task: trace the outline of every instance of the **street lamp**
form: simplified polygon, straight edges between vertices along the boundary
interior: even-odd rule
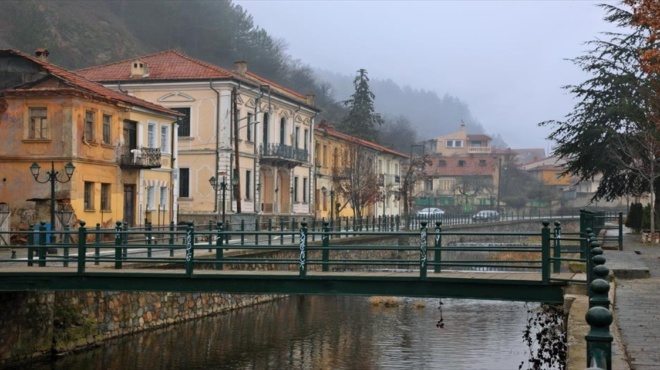
[[[217,188],[219,185],[222,191],[222,224],[225,225],[225,208],[226,210],[225,203],[225,196],[226,192],[227,184],[225,181],[225,176],[223,176],[222,180],[223,181],[218,184],[215,176],[212,176],[209,180],[210,185],[211,185],[215,192],[216,190],[217,192]]]
[[[70,162],[64,166],[64,174],[54,170],[54,162],[51,160],[51,170],[46,172],[46,177],[43,181],[39,179],[40,169],[41,167],[35,161],[30,167],[31,174],[38,183],[45,183],[50,182],[50,213],[51,235],[55,235],[53,233],[55,229],[55,183],[66,183],[70,181],[75,170],[74,165]]]

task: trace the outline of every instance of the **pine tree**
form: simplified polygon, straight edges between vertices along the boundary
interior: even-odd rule
[[[374,103],[375,95],[370,91],[369,84],[369,80],[366,69],[360,69],[354,80],[355,93],[350,98],[342,103],[349,108],[349,114],[341,122],[337,129],[347,134],[373,142],[378,142],[378,133],[376,129],[376,125],[381,125],[383,122],[381,115],[375,112]]]

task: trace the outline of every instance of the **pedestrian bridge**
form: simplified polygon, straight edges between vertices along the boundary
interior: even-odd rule
[[[48,235],[46,229],[26,232],[27,245],[13,246],[13,258],[0,259],[0,291],[104,290],[115,291],[158,291],[283,294],[379,295],[417,297],[447,297],[555,303],[563,303],[564,289],[570,283],[586,283],[585,274],[571,272],[568,265],[585,262],[587,238],[579,233],[561,233],[560,223],[539,222],[538,232],[462,232],[443,230],[439,220],[432,226],[423,221],[417,230],[332,230],[327,222],[317,229],[310,229],[304,221],[297,230],[243,231],[223,231],[220,223],[216,230],[197,230],[192,223],[178,230],[171,229],[126,230],[119,223],[115,229],[88,229],[82,221],[79,229],[60,232],[58,244],[46,243]]]

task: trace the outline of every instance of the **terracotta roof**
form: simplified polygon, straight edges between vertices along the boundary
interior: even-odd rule
[[[45,83],[40,87],[38,81],[5,90],[1,93],[9,95],[14,94],[38,93],[40,92],[44,93],[60,91],[68,91],[72,92],[76,90],[107,101],[114,103],[120,102],[175,116],[181,115],[180,113],[135,97],[130,96],[107,88],[82,76],[70,71],[66,70],[46,61],[13,49],[0,49],[0,56],[5,55],[11,55],[27,59],[43,68],[48,75],[56,78],[68,86],[63,87],[49,83]]]
[[[230,79],[250,83],[256,86],[267,85],[274,91],[309,106],[305,96],[295,91],[277,84],[269,80],[250,72],[243,74],[217,66],[189,56],[177,50],[168,50],[157,53],[138,57],[128,60],[124,60],[108,64],[81,69],[76,72],[89,79],[95,81],[103,82],[156,81],[193,81],[198,80],[203,81],[223,79]],[[137,78],[130,78],[131,64],[136,61],[143,61],[148,67],[148,74]]]
[[[328,125],[322,122],[315,127],[315,131],[320,131],[330,136],[350,142],[352,142],[364,146],[369,147],[375,150],[407,159],[409,158],[409,156],[396,151],[378,144],[343,133],[336,130],[333,125]]]
[[[467,134],[467,138],[471,140],[490,141],[492,138],[487,135],[483,134]]]

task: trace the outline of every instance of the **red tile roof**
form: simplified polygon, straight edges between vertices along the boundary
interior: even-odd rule
[[[89,80],[73,72],[66,70],[46,61],[21,52],[13,49],[0,49],[0,56],[5,55],[10,55],[20,57],[28,60],[38,65],[42,68],[51,76],[63,82],[65,86],[59,84],[45,83],[39,87],[38,81],[36,86],[31,86],[34,84],[27,84],[5,90],[1,93],[9,95],[13,94],[40,93],[46,93],[60,91],[77,91],[88,94],[94,97],[114,103],[120,102],[175,116],[181,115],[180,113],[135,97],[130,96],[107,88],[95,82]]]
[[[409,158],[409,156],[396,151],[378,144],[343,133],[336,130],[333,125],[328,125],[322,122],[315,127],[315,131],[319,131],[333,137],[358,144],[364,146],[369,147],[375,150],[407,159]]]
[[[142,56],[133,59],[120,61],[104,65],[89,67],[76,72],[94,81],[105,82],[154,81],[189,81],[199,80],[203,81],[224,79],[240,81],[253,84],[256,86],[267,85],[274,91],[313,108],[307,101],[305,96],[295,91],[277,84],[269,80],[250,72],[243,74],[217,66],[189,56],[176,50],[167,50],[158,53]],[[131,79],[130,72],[132,63],[138,60],[143,62],[148,66],[149,74],[142,77]]]

